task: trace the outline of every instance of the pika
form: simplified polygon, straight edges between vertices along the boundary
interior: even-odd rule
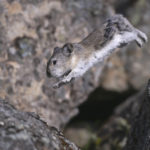
[[[135,41],[140,48],[142,46],[145,41],[146,43],[148,39],[145,33],[144,33],[132,26],[130,22],[124,17],[121,15],[117,14],[107,19],[101,26],[101,27],[96,29],[81,41],[78,43],[68,43],[61,47],[55,47],[52,55],[48,61],[46,70],[48,78],[49,77],[54,77],[59,79],[59,82],[57,83],[52,87],[57,88],[58,88],[64,84],[71,82],[74,79],[81,76],[90,68],[95,64],[99,62],[103,61],[107,58],[114,52],[116,48],[120,48],[123,47],[132,42]]]

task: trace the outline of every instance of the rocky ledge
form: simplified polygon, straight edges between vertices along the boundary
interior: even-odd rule
[[[7,102],[4,100],[0,100],[0,150],[51,150],[80,150],[75,145],[64,137],[63,134],[53,127],[49,127],[46,123],[46,122],[42,121],[39,116],[34,113],[24,112],[19,111]]]

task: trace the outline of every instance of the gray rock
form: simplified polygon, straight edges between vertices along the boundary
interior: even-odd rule
[[[47,122],[42,121],[39,116],[34,113],[24,112],[17,110],[11,105],[7,102],[3,100],[0,99],[0,149],[3,150],[19,150],[17,149],[24,150],[67,150],[80,150],[74,144],[64,137],[62,133],[55,128],[54,127],[50,127],[45,123]]]
[[[150,148],[150,116],[150,79],[149,81],[146,88],[144,95],[143,93],[143,98],[141,102],[139,111],[137,111],[136,116],[133,121],[132,124],[131,130],[129,135],[127,144],[125,148],[125,150],[149,150]]]

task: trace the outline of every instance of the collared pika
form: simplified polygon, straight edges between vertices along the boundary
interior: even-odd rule
[[[54,51],[47,64],[47,76],[50,77],[55,77],[61,80],[53,86],[55,87],[53,88],[57,88],[64,84],[69,82],[73,79],[81,76],[91,67],[96,63],[103,61],[105,59],[110,56],[110,54],[114,52],[116,48],[119,48],[124,46],[134,41],[138,44],[137,45],[141,47],[143,43],[147,41],[147,36],[142,32],[131,25],[128,20],[121,15],[116,15],[112,17],[106,20],[106,21],[101,27],[95,30],[91,33],[79,43],[68,43],[64,45],[64,46],[60,48],[58,47],[54,48]]]

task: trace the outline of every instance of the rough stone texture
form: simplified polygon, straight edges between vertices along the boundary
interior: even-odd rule
[[[129,98],[115,109],[114,113],[106,123],[97,131],[95,137],[97,138],[92,139],[88,145],[88,146],[87,150],[93,149],[94,150],[145,150],[149,150],[150,148],[150,139],[149,141],[150,133],[150,83],[150,79],[145,90],[145,88],[140,92],[137,94]]]
[[[143,100],[144,96],[144,90],[142,90],[142,91],[135,95],[129,98],[123,103],[116,108],[113,115],[111,117],[100,130],[98,133],[98,138],[102,139],[98,146],[97,144],[98,149],[109,150],[115,149],[114,150],[122,149],[120,150],[124,149],[127,143],[128,137],[128,135],[130,132],[133,121],[136,117],[138,112],[140,111],[141,104]]]
[[[116,6],[115,1],[108,1],[107,3],[103,0],[60,0],[55,1],[53,0],[6,0],[1,0],[0,3],[0,78],[0,97],[6,98],[18,108],[22,110],[36,112],[50,124],[59,127],[64,125],[74,116],[78,113],[77,106],[87,99],[87,97],[99,84],[105,88],[120,91],[126,90],[130,85],[137,89],[141,88],[149,76],[150,72],[149,68],[150,64],[149,57],[150,59],[149,43],[144,47],[142,51],[133,44],[127,50],[123,49],[109,60],[107,65],[101,76],[102,67],[98,64],[85,74],[84,77],[79,79],[74,82],[55,91],[51,86],[56,81],[53,79],[47,79],[45,71],[46,63],[53,49],[57,45],[59,46],[66,42],[75,42],[79,41],[89,33],[94,27],[98,27],[107,17],[115,13]],[[150,32],[149,27],[149,17],[150,1],[145,1],[141,4],[138,0],[134,4],[134,10],[127,9],[126,13],[133,23],[149,35]],[[144,15],[141,20],[134,15],[140,14],[139,7]],[[140,22],[136,21],[139,19]]]
[[[3,100],[0,99],[0,150],[80,150],[75,145],[64,137],[63,138],[63,134],[53,127],[49,127],[46,123],[39,118],[39,116],[34,113],[22,112],[17,110],[11,105],[7,102]]]
[[[146,90],[144,94],[143,99],[141,103],[139,111],[137,113],[136,118],[135,116],[133,123],[132,121],[132,126],[131,130],[125,150],[149,150],[150,148],[150,79],[149,81]]]

